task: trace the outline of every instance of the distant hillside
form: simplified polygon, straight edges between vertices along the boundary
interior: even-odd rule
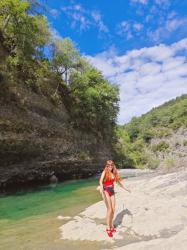
[[[135,117],[127,124],[118,127],[116,131],[118,137],[118,141],[115,145],[116,155],[116,159],[121,166],[136,167],[146,167],[155,168],[164,163],[167,167],[177,164],[179,160],[185,160],[187,153],[187,133],[187,95],[185,94],[158,107],[153,109],[140,117]]]

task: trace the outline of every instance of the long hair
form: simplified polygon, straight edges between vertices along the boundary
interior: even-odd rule
[[[111,172],[113,173],[115,180],[115,181],[119,182],[117,181],[121,181],[121,177],[119,175],[117,168],[115,164],[112,160],[107,160],[106,164],[104,168],[105,174],[104,181],[106,181],[111,180],[111,176],[110,171],[108,168],[108,164],[109,165],[111,164],[113,168]]]

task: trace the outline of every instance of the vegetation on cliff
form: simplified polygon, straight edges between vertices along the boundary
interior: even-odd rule
[[[143,167],[146,165],[151,168],[157,167],[159,163],[158,157],[153,157],[160,152],[165,152],[169,151],[169,143],[164,139],[182,127],[187,128],[187,95],[183,95],[170,101],[169,101],[158,107],[153,109],[140,117],[135,117],[127,124],[120,126],[116,129],[116,132],[118,139],[117,143],[114,145],[116,153],[116,159],[121,166],[138,167]],[[159,142],[153,144],[150,142],[156,138]],[[183,140],[183,146],[185,146],[185,140]]]
[[[101,72],[88,63],[87,59],[82,57],[72,41],[68,38],[57,38],[53,35],[49,24],[38,1],[2,0],[0,3],[0,55],[2,59],[0,65],[0,77],[1,85],[5,88],[0,98],[5,100],[5,89],[7,93],[11,87],[18,85],[26,86],[33,91],[45,96],[55,104],[63,103],[70,114],[72,125],[80,129],[86,129],[103,137],[110,140],[113,136],[113,132],[115,125],[118,111],[119,93],[118,86],[109,83],[103,76]]]

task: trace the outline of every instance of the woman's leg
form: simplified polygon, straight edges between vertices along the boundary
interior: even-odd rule
[[[108,193],[108,192],[105,191],[105,194],[108,206],[107,209],[107,216],[106,221],[107,219],[107,225],[108,229],[111,229],[112,227],[112,205],[111,198]]]
[[[108,208],[108,204],[106,196],[104,191],[102,191],[101,194],[104,202],[106,206],[106,208]]]
[[[113,222],[114,215],[115,211],[115,203],[116,203],[115,199],[115,195],[112,195],[111,198],[112,212],[112,217],[111,221],[112,227],[114,227]]]

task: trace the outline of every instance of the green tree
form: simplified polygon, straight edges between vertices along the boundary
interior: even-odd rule
[[[53,68],[58,74],[62,76],[66,83],[68,83],[68,73],[70,70],[75,68],[78,67],[78,62],[80,62],[80,55],[78,51],[75,47],[71,39],[67,38],[63,39],[55,39],[52,45],[52,52],[53,56],[52,63]]]
[[[11,55],[17,56],[21,57],[21,59],[36,56],[41,53],[41,48],[48,42],[50,37],[49,26],[46,17],[42,15],[38,15],[34,16],[32,15],[28,15],[27,13],[30,7],[30,3],[24,1],[14,0],[2,0],[0,4],[0,28],[3,39],[4,44],[9,50]]]
[[[42,63],[41,59],[44,57],[43,52],[44,48],[47,44],[50,39],[51,35],[49,30],[49,26],[46,17],[43,15],[32,15],[28,14],[31,8],[32,8],[32,4],[26,1],[14,0],[2,0],[0,3],[0,39],[1,47],[6,53],[5,64],[7,69],[6,70],[8,74],[12,74],[11,78],[15,78],[17,82],[18,81],[22,81],[30,85],[37,81],[37,68],[42,67]]]
[[[77,72],[73,72],[70,77],[69,85],[71,93],[71,96],[74,101],[74,105],[72,107],[72,114],[80,125],[92,127],[97,131],[101,131],[106,134],[114,128],[116,121],[117,114],[119,110],[118,101],[119,103],[119,91],[118,86],[113,85],[103,78],[101,72],[94,68],[88,65],[84,73]]]

